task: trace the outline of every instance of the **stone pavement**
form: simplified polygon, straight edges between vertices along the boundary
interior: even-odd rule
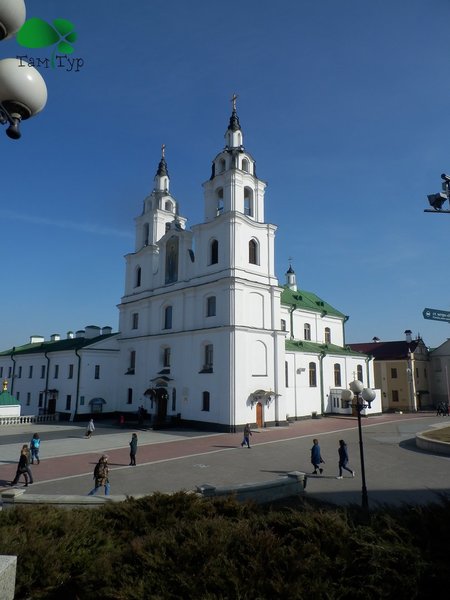
[[[109,455],[111,493],[132,495],[195,489],[197,485],[208,483],[219,486],[272,480],[291,471],[311,472],[310,455],[313,437],[318,437],[326,463],[323,476],[309,476],[306,491],[309,496],[338,504],[361,503],[360,458],[356,417],[326,417],[295,422],[287,427],[275,427],[253,431],[251,450],[240,447],[242,435],[184,430],[168,430],[158,431],[127,428],[123,430],[118,427],[97,422],[95,435],[90,439],[84,438],[85,424],[63,423],[0,427],[0,491],[12,488],[5,486],[14,476],[21,445],[29,442],[33,433],[38,432],[41,438],[41,464],[31,466],[35,483],[27,488],[26,494],[87,494],[93,485],[92,472],[100,455],[105,452]],[[441,493],[450,494],[450,458],[420,451],[415,446],[415,433],[447,423],[446,419],[430,413],[400,415],[392,414],[363,419],[363,431],[367,485],[371,507],[378,503],[418,503],[436,500]],[[356,472],[356,477],[337,480],[337,445],[340,438],[345,439],[349,447],[350,465]],[[137,432],[139,441],[136,467],[129,467],[129,443],[132,432]]]

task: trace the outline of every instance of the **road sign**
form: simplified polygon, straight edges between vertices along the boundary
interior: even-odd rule
[[[426,319],[450,322],[450,311],[441,310],[439,309],[425,308],[423,311],[423,317]]]

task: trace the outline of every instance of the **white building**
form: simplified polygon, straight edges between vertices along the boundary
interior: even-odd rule
[[[29,368],[42,369],[48,379],[45,386],[18,379],[13,392],[20,397],[24,412],[43,408],[68,412],[72,418],[89,412],[96,397],[103,399],[102,412],[135,412],[142,405],[151,413],[155,425],[174,418],[198,427],[232,430],[249,422],[261,426],[328,412],[351,412],[340,401],[340,390],[356,377],[373,386],[373,367],[368,357],[345,347],[344,326],[347,317],[313,293],[297,289],[294,270],[288,268],[286,285],[281,288],[275,274],[275,225],[265,222],[264,207],[265,183],[256,176],[254,158],[244,149],[242,132],[234,103],[225,138],[225,148],[213,159],[211,178],[204,183],[204,221],[188,230],[177,201],[170,192],[170,179],[163,149],[152,192],[144,201],[143,211],[136,219],[135,249],[126,258],[125,290],[119,306],[119,335],[96,336],[78,350],[55,345],[52,351],[34,346],[16,349],[14,358],[0,352],[0,367],[17,373],[20,366],[26,379]],[[65,378],[55,382],[54,371],[57,363]],[[371,412],[382,412],[378,394]],[[66,375],[72,367],[73,377],[81,378],[77,385]],[[95,380],[95,366],[100,368],[102,375]],[[56,402],[50,390],[57,390]],[[44,358],[52,360],[47,367]]]
[[[49,341],[40,336],[30,336],[30,343],[0,352],[0,378],[10,382],[10,390],[21,406],[21,415],[53,414],[57,411],[63,419],[87,418],[91,413],[112,412],[116,410],[115,382],[117,375],[118,348],[116,338],[110,327],[99,328],[91,325],[75,333],[69,332],[64,340],[57,334],[52,335]]]
[[[177,200],[170,193],[170,181],[163,149],[152,192],[145,200],[142,214],[136,218],[136,250],[127,256],[125,293],[120,304],[119,343],[122,376],[118,384],[121,403],[140,404],[149,398],[145,405],[158,421],[178,415],[184,421],[195,425],[231,429],[249,422],[263,425],[323,412],[349,412],[341,407],[339,390],[358,375],[368,385],[373,384],[373,368],[367,357],[344,347],[344,324],[347,317],[313,294],[298,290],[292,268],[287,272],[288,286],[281,288],[275,275],[275,226],[264,221],[264,195],[266,184],[256,176],[254,158],[244,149],[242,132],[235,105],[225,135],[225,148],[213,159],[211,178],[204,183],[204,221],[187,231]]]

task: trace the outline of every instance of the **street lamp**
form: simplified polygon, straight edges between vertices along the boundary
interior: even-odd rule
[[[442,182],[442,191],[437,193],[428,195],[427,197],[430,205],[433,209],[424,209],[424,212],[437,213],[450,213],[450,210],[446,209],[442,209],[443,204],[448,200],[450,205],[450,176],[445,173],[441,174]]]
[[[24,66],[19,59],[7,58],[0,61],[0,124],[8,126],[6,133],[11,139],[19,139],[21,135],[19,128],[20,122],[33,116],[43,109],[47,100],[47,89],[44,80],[38,71],[33,67]],[[25,21],[26,12],[24,0],[0,0],[0,41],[9,39],[19,30]]]
[[[376,395],[375,391],[369,388],[365,388],[362,382],[358,380],[354,380],[349,385],[349,389],[344,389],[341,394],[342,400],[350,404],[355,397],[356,401],[353,406],[356,408],[358,421],[359,445],[360,449],[361,475],[362,479],[362,507],[364,510],[368,510],[368,496],[365,475],[364,452],[361,421],[361,412],[366,408],[370,408],[373,400],[375,399]]]

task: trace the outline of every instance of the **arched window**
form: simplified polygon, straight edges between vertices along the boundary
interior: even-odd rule
[[[173,203],[170,201],[166,201],[165,204],[165,210],[169,212],[174,212],[173,207]]]
[[[164,329],[172,329],[172,319],[173,311],[172,306],[167,306],[164,310]]]
[[[175,282],[178,280],[178,253],[179,241],[177,237],[173,237],[168,240],[166,247],[166,259],[165,284]]]
[[[170,368],[171,364],[171,351],[170,347],[167,347],[163,348],[163,367],[166,368]]]
[[[242,161],[242,170],[246,172],[249,172],[249,162],[248,160],[244,158]]]
[[[317,374],[316,363],[310,361],[309,366],[309,386],[312,387],[317,387]]]
[[[334,383],[336,387],[341,387],[341,367],[339,363],[335,363],[334,366]]]
[[[141,268],[138,266],[135,271],[135,283],[134,287],[139,287],[141,284]]]
[[[218,241],[214,239],[214,240],[211,241],[210,248],[210,264],[217,264],[219,255],[218,253],[219,251],[219,246]]]
[[[326,327],[325,330],[325,343],[329,344],[330,342],[331,344],[331,331],[329,327]]]
[[[218,216],[223,213],[224,208],[223,195],[223,188],[218,188],[216,191],[216,199],[217,205],[216,216]]]
[[[148,245],[149,241],[149,224],[147,223],[145,223],[143,229],[143,245],[146,246]]]
[[[249,242],[249,263],[252,264],[258,265],[259,263],[259,249],[257,241],[255,239],[251,239]]]
[[[226,162],[224,158],[221,158],[219,161],[219,172],[221,173],[225,171],[226,167]]]
[[[304,326],[304,340],[309,341],[311,340],[311,327],[309,323],[305,323]]]
[[[362,365],[357,365],[357,379],[363,383],[364,383],[363,378],[363,369]]]
[[[244,214],[250,217],[254,217],[253,202],[253,191],[250,187],[245,187],[244,190]]]

